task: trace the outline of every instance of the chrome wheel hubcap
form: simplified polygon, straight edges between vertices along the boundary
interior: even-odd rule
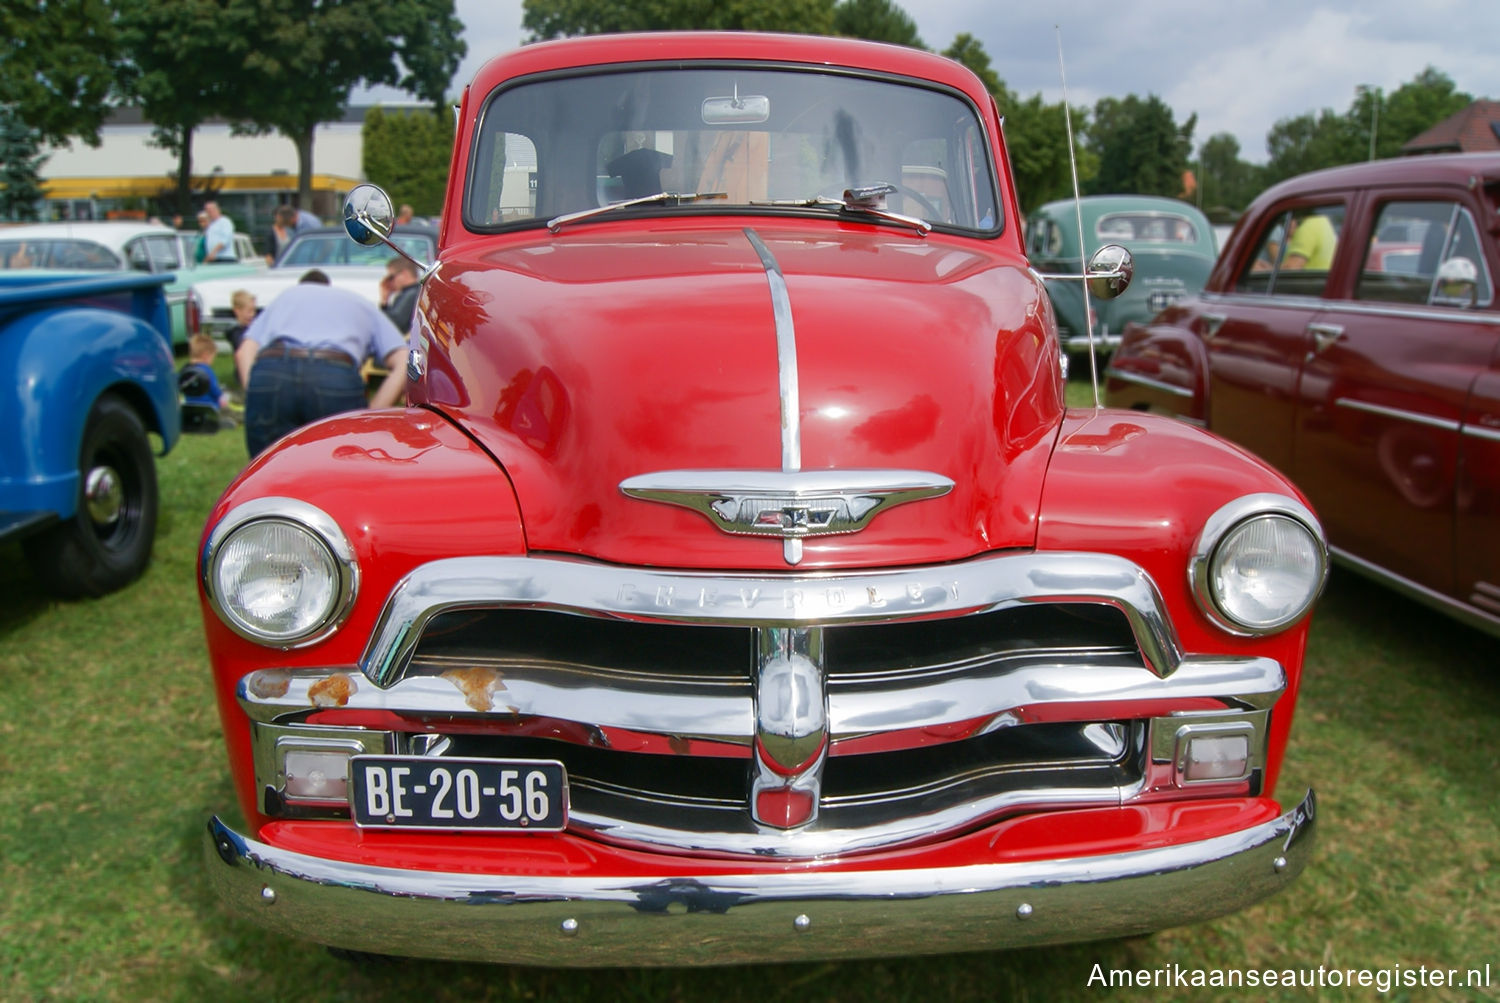
[[[88,514],[94,525],[107,526],[117,523],[124,505],[124,488],[119,474],[110,466],[98,466],[90,470],[86,476],[84,496]]]

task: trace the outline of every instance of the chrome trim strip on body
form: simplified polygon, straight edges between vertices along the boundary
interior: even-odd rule
[[[1458,432],[1461,427],[1460,422],[1411,411],[1371,403],[1351,398],[1336,398],[1335,406],[1362,412],[1452,432]]]
[[[1117,333],[1102,332],[1093,336],[1092,343],[1097,346],[1112,348],[1117,348],[1123,340],[1123,334]],[[1063,339],[1063,344],[1066,349],[1082,351],[1088,349],[1091,341],[1088,335],[1073,334]]]
[[[1229,293],[1200,294],[1205,301],[1236,303],[1259,307],[1284,307],[1302,310],[1317,310],[1413,320],[1470,323],[1500,326],[1500,315],[1488,310],[1468,310],[1457,308],[1445,311],[1426,307],[1415,307],[1373,301],[1365,302],[1325,299],[1313,296],[1259,295],[1235,292]]]
[[[1500,430],[1466,423],[1459,429],[1462,435],[1487,441],[1500,443]]]
[[[1309,861],[1316,827],[1316,800],[1310,791],[1300,805],[1278,817],[1233,833],[1147,849],[1033,862],[977,863],[931,868],[830,870],[800,865],[750,874],[704,871],[690,876],[568,877],[407,870],[323,859],[247,838],[214,817],[205,829],[203,846],[210,884],[237,913],[286,935],[369,952],[475,961],[572,966],[727,964],[993,949],[1117,937],[1202,921],[1246,907],[1284,888]]]
[[[1106,657],[1091,659],[1044,651],[1012,654],[950,678],[903,680],[899,687],[856,687],[831,680],[825,730],[834,756],[841,743],[874,735],[900,736],[909,731],[918,745],[930,729],[973,721],[975,734],[1015,724],[1095,721],[1100,703],[1123,706],[1132,703],[1209,700],[1226,710],[1262,710],[1273,706],[1287,684],[1283,668],[1269,658],[1187,657],[1167,677]],[[752,685],[748,678],[653,678],[623,673],[606,676],[564,667],[527,666],[508,673],[488,698],[508,722],[523,718],[640,735],[707,741],[747,750],[757,733]],[[297,718],[330,705],[320,693],[337,692],[343,710],[387,712],[415,717],[459,717],[477,720],[473,691],[440,676],[408,676],[385,688],[370,685],[348,669],[267,670],[249,673],[238,685],[238,702],[252,721],[267,723]],[[584,743],[586,736],[557,728],[554,739]]]
[[[1193,390],[1170,384],[1164,381],[1123,370],[1117,369],[1111,366],[1106,368],[1105,379],[1115,379],[1178,396],[1189,398],[1193,396]]]
[[[1500,638],[1500,615],[1496,615],[1401,576],[1383,567],[1336,547],[1331,547],[1330,552],[1338,563],[1387,586],[1406,597],[1454,618],[1465,625]]]
[[[514,608],[545,609],[613,619],[666,623],[776,627],[895,622],[916,617],[953,616],[1032,604],[1093,603],[1117,608],[1125,614],[1148,668],[1163,678],[1175,671],[1185,657],[1158,588],[1142,568],[1127,559],[1107,554],[1071,552],[1031,552],[985,557],[959,564],[886,570],[800,574],[691,572],[619,567],[568,559],[520,557],[462,557],[429,562],[406,575],[387,600],[358,667],[375,686],[389,688],[403,676],[424,629],[434,617],[452,610]]]

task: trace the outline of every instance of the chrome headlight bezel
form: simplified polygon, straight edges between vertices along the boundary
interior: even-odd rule
[[[1221,507],[1205,522],[1189,564],[1189,580],[1196,601],[1205,614],[1219,627],[1236,636],[1259,637],[1271,635],[1287,629],[1304,618],[1322,591],[1327,579],[1330,565],[1326,539],[1320,524],[1308,508],[1293,498],[1271,493],[1245,495]],[[1316,556],[1315,567],[1308,581],[1307,596],[1289,612],[1273,620],[1251,622],[1234,614],[1218,591],[1215,571],[1223,546],[1241,530],[1263,519],[1281,520],[1298,528],[1306,534]]]
[[[206,539],[200,561],[201,582],[212,608],[223,623],[239,636],[258,644],[285,649],[305,647],[323,640],[341,626],[352,607],[358,590],[359,569],[352,546],[336,521],[320,509],[304,501],[282,497],[266,497],[247,502],[234,508],[215,526]],[[268,523],[276,523],[304,533],[325,552],[335,570],[336,579],[330,599],[310,624],[292,632],[282,633],[264,630],[237,615],[226,600],[219,579],[220,563],[227,545],[241,532],[252,526],[263,526]]]

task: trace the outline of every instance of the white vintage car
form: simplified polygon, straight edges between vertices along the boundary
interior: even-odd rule
[[[307,271],[316,268],[327,274],[333,286],[348,288],[379,305],[381,280],[388,260],[396,253],[386,246],[364,247],[350,241],[342,228],[312,228],[297,232],[276,262],[269,268],[253,275],[206,278],[189,289],[189,326],[193,333],[202,332],[221,339],[236,323],[230,301],[235,291],[243,289],[254,295],[258,309],[264,309],[282,291],[296,284]],[[402,227],[392,238],[417,260],[430,261],[435,257],[436,232],[430,228]]]
[[[0,234],[0,270],[35,269],[69,271],[175,273],[175,279],[166,286],[174,348],[184,351],[189,324],[183,311],[188,289],[209,273],[231,284],[250,282],[253,273],[266,270],[263,259],[255,250],[248,234],[236,233],[236,264],[195,265],[193,252],[200,234],[196,231],[177,231],[157,223],[114,221],[89,221],[30,224],[5,228]]]

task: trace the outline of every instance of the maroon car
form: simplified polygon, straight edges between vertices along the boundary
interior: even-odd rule
[[[1291,475],[1316,506],[1339,560],[1484,630],[1500,635],[1500,313],[1495,300],[1500,153],[1398,159],[1339,168],[1293,178],[1266,191],[1249,209],[1200,296],[1167,309],[1150,324],[1129,329],[1106,374],[1109,405],[1177,414],[1247,447]]]

